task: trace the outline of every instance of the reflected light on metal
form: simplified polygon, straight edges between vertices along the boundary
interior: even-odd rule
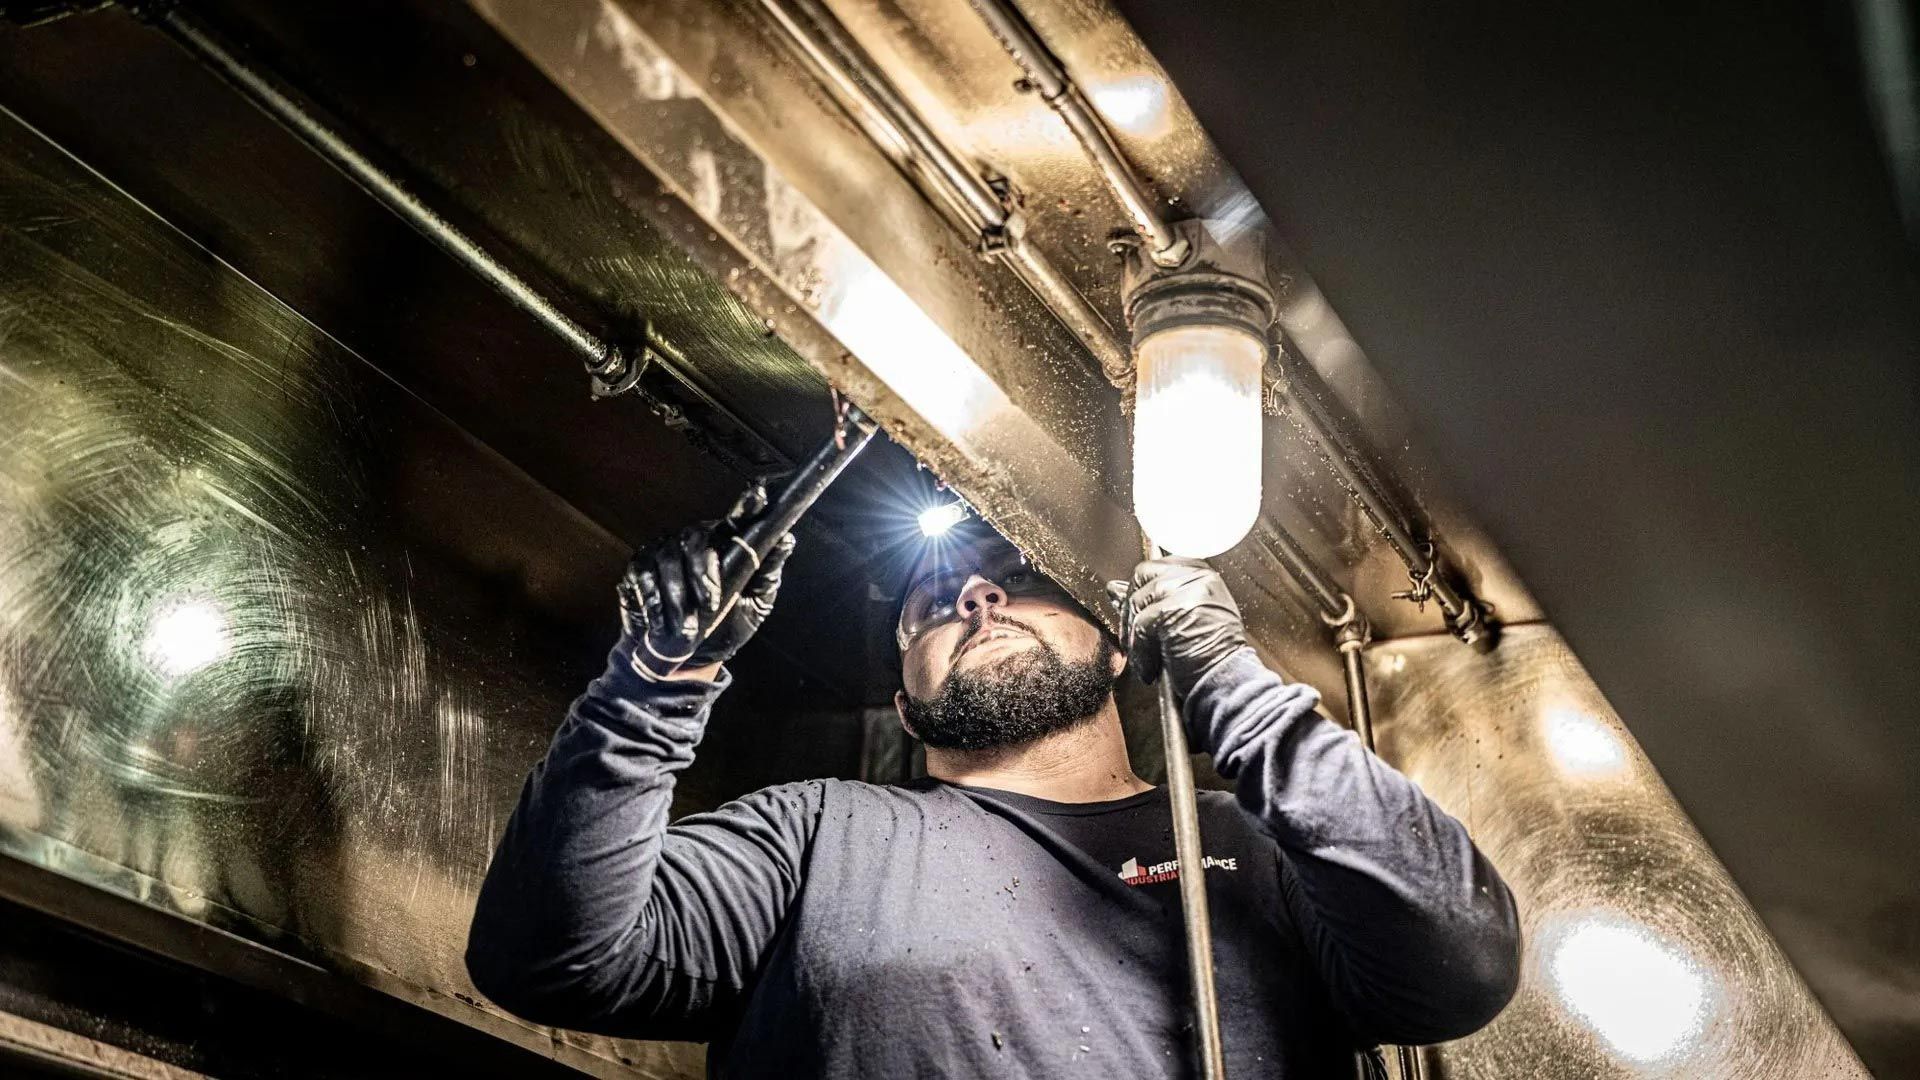
[[[845,275],[824,288],[815,318],[902,400],[938,429],[959,436],[988,428],[1014,408],[1008,396],[896,282],[839,235],[822,231],[814,234],[818,243],[845,245],[836,259]]]
[[[625,546],[450,421],[0,111],[0,411],[0,894],[31,898],[43,877],[25,863],[300,958],[286,963],[250,950],[246,970],[278,983],[284,971],[327,972],[471,1024],[595,1075],[694,1076],[695,1050],[537,1031],[488,1011],[466,981],[460,961],[474,896],[504,810],[583,675],[581,642],[601,636],[573,614],[617,572]],[[169,918],[166,930],[93,902],[74,903],[72,916],[148,948],[201,940]],[[437,495],[441,488],[487,492],[486,509]],[[507,584],[476,571],[476,544]],[[220,963],[195,944],[180,949],[191,962]]]
[[[964,503],[956,501],[950,503],[934,506],[922,511],[918,516],[918,526],[923,537],[932,538],[942,536],[966,517],[967,512]]]
[[[1479,1033],[1430,1049],[1436,1075],[1456,1080],[1520,1077],[1539,1080],[1840,1080],[1868,1075],[1713,854],[1564,641],[1542,623],[1510,626],[1499,649],[1483,655],[1441,634],[1377,642],[1366,652],[1378,751],[1466,826],[1515,892],[1528,954],[1517,995],[1503,1013]]]
[[[1156,138],[1171,132],[1173,121],[1167,86],[1161,78],[1148,74],[1119,75],[1107,81],[1086,84],[1085,90],[1095,109],[1110,126],[1132,135],[1144,138]]]
[[[1550,708],[1543,714],[1543,734],[1550,753],[1562,772],[1573,778],[1598,779],[1625,775],[1629,764],[1626,748],[1609,728],[1595,717],[1573,708]]]
[[[1572,1014],[1588,1024],[1611,1050],[1632,1063],[1651,1064],[1667,1060],[1689,1047],[1706,1024],[1715,995],[1711,977],[1688,953],[1643,925],[1613,912],[1590,912],[1557,922],[1537,944],[1551,981]]]
[[[141,645],[141,654],[158,673],[167,679],[178,679],[225,658],[232,650],[228,621],[222,608],[211,601],[196,597],[167,599],[155,612]]]

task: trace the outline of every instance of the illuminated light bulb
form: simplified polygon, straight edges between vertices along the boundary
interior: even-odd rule
[[[965,518],[967,514],[965,504],[956,502],[935,506],[922,511],[918,516],[918,523],[922,535],[929,538],[943,535]]]
[[[1615,915],[1595,914],[1578,918],[1549,938],[1546,966],[1552,985],[1571,1012],[1588,1025],[1615,1054],[1633,1063],[1647,1065],[1672,1059],[1684,1053],[1705,1029],[1711,988],[1697,961],[1643,925]]]
[[[141,655],[162,675],[170,679],[182,677],[218,661],[229,654],[231,646],[225,614],[219,606],[201,598],[174,599],[159,608],[150,622],[141,646]]]
[[[1617,734],[1598,718],[1568,707],[1547,710],[1543,720],[1545,740],[1555,762],[1565,774],[1579,778],[1602,778],[1623,773],[1628,765],[1627,749]]]
[[[1172,554],[1203,559],[1227,551],[1249,533],[1261,507],[1261,373],[1267,349],[1263,339],[1240,325],[1193,323],[1159,329],[1136,344],[1133,488],[1135,511],[1142,528],[1151,540]]]

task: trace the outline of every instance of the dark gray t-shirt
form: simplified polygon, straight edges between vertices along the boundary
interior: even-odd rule
[[[468,950],[468,968],[489,998],[530,1020],[618,1035],[711,1041],[710,1072],[725,1077],[1191,1075],[1185,955],[1163,791],[1082,807],[930,781],[906,787],[821,780],[773,787],[668,826],[672,774],[690,761],[716,687],[644,683],[631,673],[618,649],[606,674],[580,699],[527,784],[482,891]],[[1512,994],[1519,942],[1511,896],[1458,823],[1312,708],[1317,696],[1268,672],[1248,650],[1210,671],[1186,704],[1188,727],[1238,793],[1202,793],[1202,825],[1229,1075],[1239,1078],[1352,1076],[1352,1050],[1361,1040],[1427,1043],[1482,1026]]]

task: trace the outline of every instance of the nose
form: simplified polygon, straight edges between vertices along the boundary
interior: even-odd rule
[[[963,618],[971,618],[991,608],[1002,608],[1008,603],[1008,594],[1001,586],[976,573],[968,579],[956,600],[956,613]]]

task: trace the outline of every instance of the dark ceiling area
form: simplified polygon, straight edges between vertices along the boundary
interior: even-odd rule
[[[1878,1076],[1920,1075],[1920,574],[1920,291],[1855,61],[1861,47],[1845,5],[1431,5],[1380,0],[1193,4],[1123,0],[1122,7],[1440,450],[1443,466],[1571,642],[1810,983]],[[1870,46],[1914,54],[1912,38]]]

